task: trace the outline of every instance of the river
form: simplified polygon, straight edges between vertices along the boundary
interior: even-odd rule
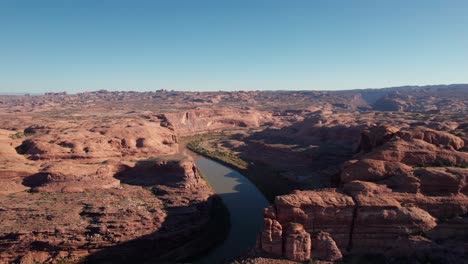
[[[221,244],[211,250],[208,254],[194,263],[205,264],[220,263],[224,260],[238,256],[250,248],[255,245],[257,235],[259,234],[263,220],[263,209],[269,205],[267,200],[254,184],[250,182],[247,178],[236,171],[219,163],[204,157],[196,155],[191,155],[194,159],[197,166],[203,173],[205,178],[220,197],[229,211],[231,226],[226,240]]]

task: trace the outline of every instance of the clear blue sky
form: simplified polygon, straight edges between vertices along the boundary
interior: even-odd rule
[[[182,90],[341,89],[394,86],[410,84],[433,84],[468,83],[468,1],[432,0],[370,1],[332,0],[317,1],[311,0],[216,0],[211,1],[197,0],[138,1],[70,0],[51,1],[43,0],[0,0],[0,92],[31,92],[62,91],[75,92],[101,89],[116,90],[152,90],[164,88]]]

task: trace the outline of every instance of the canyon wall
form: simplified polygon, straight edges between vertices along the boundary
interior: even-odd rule
[[[223,129],[248,128],[257,127],[272,119],[271,113],[256,110],[248,108],[197,108],[197,109],[160,114],[160,118],[166,123],[168,127],[173,128],[179,135],[184,136],[204,133],[222,130]]]
[[[314,257],[328,261],[335,261],[348,254],[361,255],[372,253],[387,256],[436,260],[442,260],[446,263],[460,263],[464,259],[466,231],[462,226],[467,224],[468,200],[467,176],[468,153],[459,151],[464,147],[464,141],[457,137],[448,133],[420,127],[403,130],[393,127],[383,126],[370,128],[363,131],[359,150],[354,159],[346,162],[342,168],[340,177],[341,183],[340,187],[313,191],[296,191],[291,194],[277,197],[271,207],[265,210],[264,224],[259,243],[262,250],[267,253],[297,261],[304,261]]]
[[[49,122],[28,125],[21,134],[5,130],[0,130],[0,217],[0,263],[35,263],[86,260],[93,262],[111,259],[114,263],[134,261],[159,260],[203,233],[211,217],[214,193],[200,176],[193,160],[178,154],[177,136],[175,132],[161,124],[157,118],[120,118],[116,120],[101,118],[88,118],[78,123],[71,121]],[[184,253],[178,253],[179,257],[184,258]]]

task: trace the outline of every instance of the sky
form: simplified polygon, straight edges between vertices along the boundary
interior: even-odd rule
[[[332,0],[169,0],[165,1],[75,0],[40,1],[0,0],[0,93],[30,92],[37,93],[57,91],[78,92],[103,89],[116,90],[152,91],[157,89],[202,91],[233,90],[328,90],[435,84],[468,83],[468,0],[414,0],[370,1]]]

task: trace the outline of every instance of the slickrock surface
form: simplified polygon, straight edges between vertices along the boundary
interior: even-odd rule
[[[120,188],[120,181],[113,177],[117,169],[107,165],[93,164],[77,164],[70,161],[63,161],[50,164],[44,164],[40,172],[27,178],[23,181],[26,185],[31,186],[33,192],[82,192],[94,189],[103,189]]]
[[[26,139],[16,148],[18,153],[26,155],[30,159],[34,160],[47,159],[93,159],[140,155],[144,154],[149,155],[166,155],[175,153],[177,149],[177,139],[174,133],[157,122],[149,122],[145,120],[128,120],[124,119],[116,121],[107,120],[97,125],[92,121],[76,123],[70,122],[55,125],[52,129],[34,129],[28,126],[24,131],[32,134],[31,138]]]
[[[24,177],[28,176],[36,172],[36,168],[31,164],[28,161],[25,157],[16,153],[14,146],[14,142],[10,135],[15,134],[10,131],[0,129],[0,165],[1,163],[0,172],[0,194],[7,194],[24,191],[28,189],[28,187],[22,184]]]
[[[94,115],[85,111],[72,116],[58,112],[57,117],[41,114],[19,114],[16,119],[2,119],[3,127],[16,127],[16,132],[0,128],[0,222],[0,263],[26,263],[72,261],[89,257],[90,261],[120,259],[119,252],[129,258],[141,257],[150,259],[168,254],[197,236],[209,220],[213,193],[211,189],[199,176],[193,161],[178,154],[178,138],[176,133],[165,125],[163,121],[151,113],[129,114],[111,111],[110,115]],[[147,253],[139,256],[135,248],[141,248],[142,244],[148,245]]]
[[[153,256],[163,255],[185,243],[208,222],[212,191],[194,171],[193,160],[170,160],[164,161],[145,161],[148,167],[143,178],[152,177],[153,182],[135,180],[128,184],[122,184],[110,174],[112,170],[95,171],[96,165],[79,165],[71,167],[76,171],[70,171],[67,163],[60,163],[45,167],[48,176],[38,181],[37,186],[32,189],[33,193],[21,192],[0,197],[0,216],[2,223],[0,230],[0,259],[5,262],[22,261],[26,263],[72,259],[96,253],[113,256],[118,253],[113,251],[112,246],[132,241],[135,245],[144,241],[152,241],[158,245],[151,248]],[[140,186],[153,186],[152,190]],[[129,253],[127,257],[135,257]]]

